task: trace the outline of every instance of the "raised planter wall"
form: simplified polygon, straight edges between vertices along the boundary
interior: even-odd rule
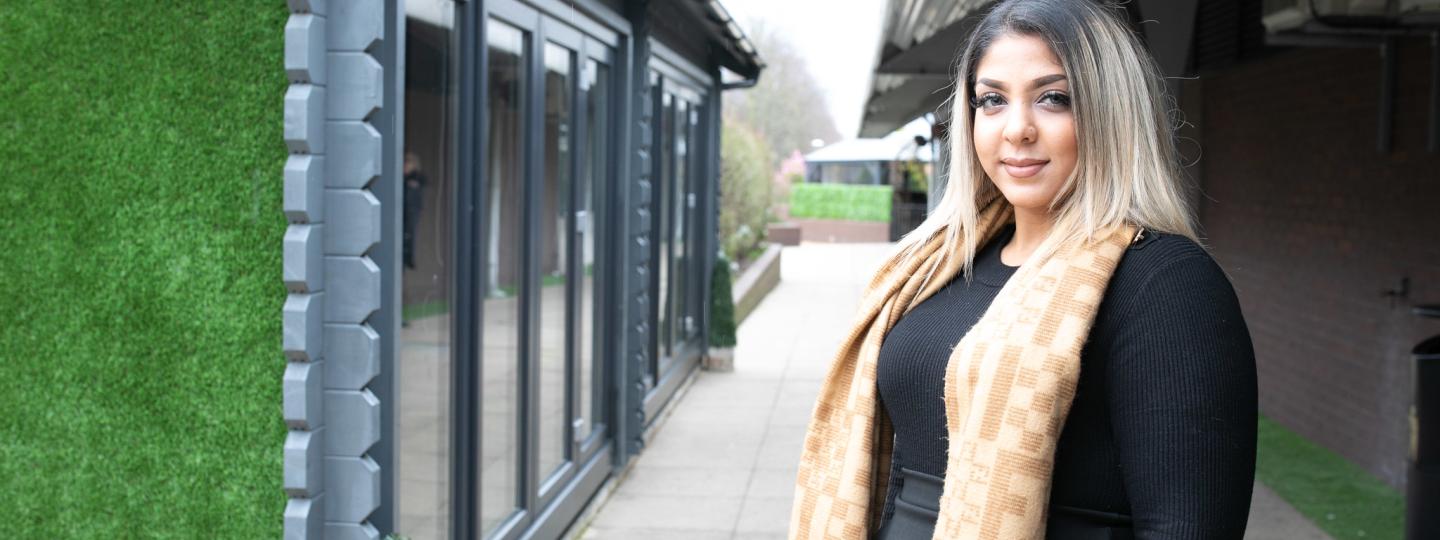
[[[737,328],[751,312],[756,308],[766,295],[779,284],[781,277],[781,260],[782,246],[771,243],[761,256],[741,274],[732,287],[735,320]]]
[[[801,228],[801,240],[807,242],[850,243],[885,243],[890,241],[890,223],[884,221],[880,222],[792,218],[791,220]]]

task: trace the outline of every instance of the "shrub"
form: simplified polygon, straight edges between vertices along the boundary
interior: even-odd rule
[[[797,218],[828,219],[858,221],[889,222],[891,218],[892,187],[886,186],[804,183],[792,187],[790,215]]]
[[[717,257],[712,273],[712,298],[710,314],[711,324],[709,343],[711,347],[720,348],[733,347],[736,343],[736,323],[734,319],[734,309],[731,283],[730,262],[724,255]]]
[[[728,121],[723,124],[722,135],[720,212],[718,233],[724,254],[733,260],[763,241],[771,198],[772,178],[771,171],[772,157],[762,138],[752,130],[739,123]]]

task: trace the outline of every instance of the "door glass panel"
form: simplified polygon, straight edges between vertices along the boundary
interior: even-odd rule
[[[481,214],[487,245],[483,267],[487,286],[482,288],[481,349],[482,366],[480,450],[480,529],[487,532],[516,509],[520,501],[518,490],[517,427],[520,383],[518,376],[521,340],[519,325],[519,298],[522,270],[524,160],[523,156],[526,58],[530,57],[524,31],[495,20],[488,20],[486,29],[488,130],[486,167],[483,178],[487,208]]]
[[[598,241],[605,218],[601,210],[608,196],[607,190],[609,163],[606,142],[610,140],[609,97],[610,75],[608,65],[588,59],[584,72],[586,93],[585,97],[586,137],[584,148],[585,155],[577,216],[578,239],[581,269],[579,303],[580,319],[579,350],[578,421],[577,439],[582,440],[588,437],[600,420],[596,414],[603,409],[597,401],[604,394],[596,386],[600,380],[596,375],[599,371],[600,345],[596,338],[600,321],[596,288]]]
[[[450,524],[450,434],[452,338],[451,333],[451,287],[454,279],[453,236],[455,129],[457,119],[455,6],[448,2],[410,2],[406,9],[406,61],[403,177],[402,190],[402,321],[395,372],[396,412],[395,418],[396,442],[395,477],[396,531],[416,540],[447,538]]]
[[[652,338],[652,347],[648,352],[648,363],[643,374],[643,382],[647,389],[655,387],[658,382],[659,360],[662,354],[660,326],[658,316],[662,299],[658,288],[660,269],[660,227],[662,212],[660,189],[663,184],[660,164],[660,159],[664,146],[662,139],[655,137],[650,148],[651,188],[651,199],[649,203],[652,236],[649,243],[652,269],[647,289],[650,293],[649,333]],[[653,127],[662,121],[663,110],[661,106],[662,82],[658,72],[652,70],[648,72],[649,96],[647,103],[651,110]]]
[[[702,259],[697,252],[699,244],[693,242],[701,234],[699,230],[699,213],[697,209],[701,188],[704,184],[702,175],[704,152],[700,140],[699,118],[701,117],[701,106],[693,104],[690,108],[687,132],[688,171],[686,177],[688,230],[686,255],[688,264],[693,270],[687,273],[694,282],[686,293],[688,299],[684,326],[683,339],[687,344],[698,337],[703,293],[700,283],[704,283],[703,277],[707,275],[708,269],[698,265],[698,261]]]
[[[691,215],[688,204],[689,187],[688,182],[688,132],[689,103],[682,99],[677,101],[674,130],[675,144],[674,173],[674,187],[672,202],[675,215],[671,237],[673,262],[671,274],[672,278],[670,298],[674,304],[671,337],[673,348],[678,350],[686,333],[686,327],[693,323],[684,315],[688,315],[686,300],[688,266],[688,227]]]
[[[566,400],[567,376],[567,333],[570,262],[572,258],[570,237],[573,233],[572,204],[572,93],[574,53],[566,48],[547,41],[544,52],[544,176],[541,196],[539,242],[539,291],[538,364],[534,372],[539,375],[539,469],[542,479],[562,463],[568,455]]]
[[[657,297],[658,315],[656,333],[659,343],[657,348],[659,359],[657,378],[662,376],[667,372],[672,359],[671,323],[673,319],[672,314],[670,282],[672,255],[671,235],[674,210],[671,200],[673,196],[673,172],[674,94],[667,91],[662,93],[657,144],[659,148],[658,156],[659,168],[654,180],[657,199],[653,212],[660,218],[655,234],[659,252],[656,262],[658,281]]]

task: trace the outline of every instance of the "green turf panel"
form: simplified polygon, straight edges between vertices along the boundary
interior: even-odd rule
[[[826,219],[879,222],[886,222],[890,221],[891,202],[893,190],[888,186],[873,186],[809,183],[800,183],[792,186],[790,205],[790,216],[797,218]]]
[[[1400,539],[1403,535],[1404,498],[1398,492],[1342,457],[1303,438],[1269,419],[1261,417],[1258,426],[1257,479],[1268,486],[1318,526],[1336,539]]]
[[[154,2],[132,1],[49,2],[0,0],[0,377],[0,521],[12,534],[29,538],[278,538],[285,499],[281,486],[281,452],[285,431],[281,415],[281,242],[285,226],[282,209],[283,30],[288,11],[283,0]]]

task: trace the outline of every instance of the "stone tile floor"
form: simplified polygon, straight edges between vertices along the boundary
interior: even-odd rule
[[[567,536],[585,539],[785,539],[792,500],[794,479],[806,422],[834,347],[848,329],[865,283],[891,246],[887,244],[808,244],[785,248],[782,259],[782,282],[739,327],[734,373],[701,372],[682,390],[648,447],[619,479],[597,497],[597,509],[588,511]],[[1265,486],[1256,483],[1247,540],[1329,540],[1323,533]]]

